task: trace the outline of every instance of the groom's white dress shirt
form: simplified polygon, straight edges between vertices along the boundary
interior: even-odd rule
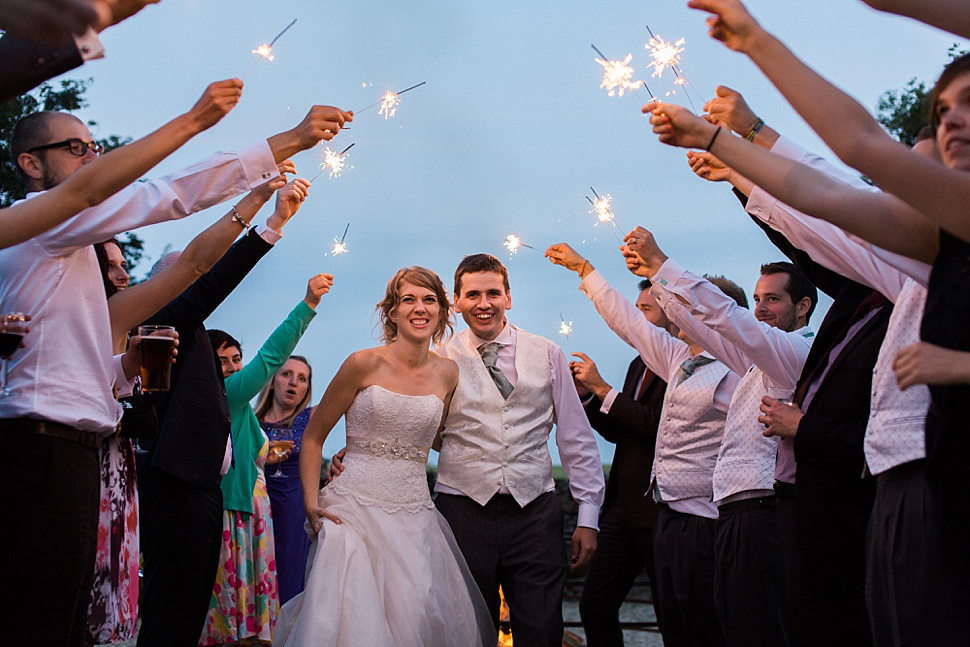
[[[522,507],[540,494],[554,489],[547,443],[554,424],[556,443],[573,498],[579,505],[577,525],[596,529],[605,490],[602,464],[595,438],[574,386],[568,363],[561,349],[551,341],[507,324],[494,342],[499,345],[497,365],[514,388],[508,400],[504,400],[489,376],[477,348],[486,342],[464,329],[443,349],[460,367],[459,384],[443,431],[436,492],[469,496],[483,506],[495,493],[511,494]]]

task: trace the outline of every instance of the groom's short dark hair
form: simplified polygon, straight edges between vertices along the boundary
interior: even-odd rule
[[[490,272],[498,273],[503,277],[503,281],[506,292],[510,292],[510,287],[507,270],[500,260],[491,255],[482,253],[483,254],[475,254],[464,257],[456,270],[454,280],[454,294],[460,296],[461,292],[461,279],[463,275],[471,273]]]

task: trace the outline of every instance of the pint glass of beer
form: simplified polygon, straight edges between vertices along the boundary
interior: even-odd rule
[[[169,390],[172,354],[175,340],[175,330],[173,326],[151,325],[138,326],[138,334],[141,338],[140,344],[141,356],[141,371],[142,391],[147,392],[159,392]]]

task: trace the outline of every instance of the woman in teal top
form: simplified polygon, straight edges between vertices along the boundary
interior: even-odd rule
[[[250,402],[290,356],[315,314],[315,309],[332,284],[332,275],[320,274],[309,280],[306,296],[268,338],[254,358],[243,367],[240,343],[223,331],[209,330],[210,340],[222,366],[231,421],[232,463],[222,482],[224,516],[223,523],[223,542],[217,574],[208,614],[200,645],[231,643],[250,638],[270,643],[279,607],[272,520],[264,473],[265,463],[275,463],[287,456],[288,443],[274,443],[279,451],[270,452],[270,444],[253,411]]]

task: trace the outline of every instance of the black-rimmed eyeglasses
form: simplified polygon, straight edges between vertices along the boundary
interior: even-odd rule
[[[62,147],[67,147],[72,155],[82,157],[90,150],[99,156],[103,151],[104,147],[99,142],[86,142],[78,138],[71,138],[62,141],[34,147],[25,151],[28,153]]]

